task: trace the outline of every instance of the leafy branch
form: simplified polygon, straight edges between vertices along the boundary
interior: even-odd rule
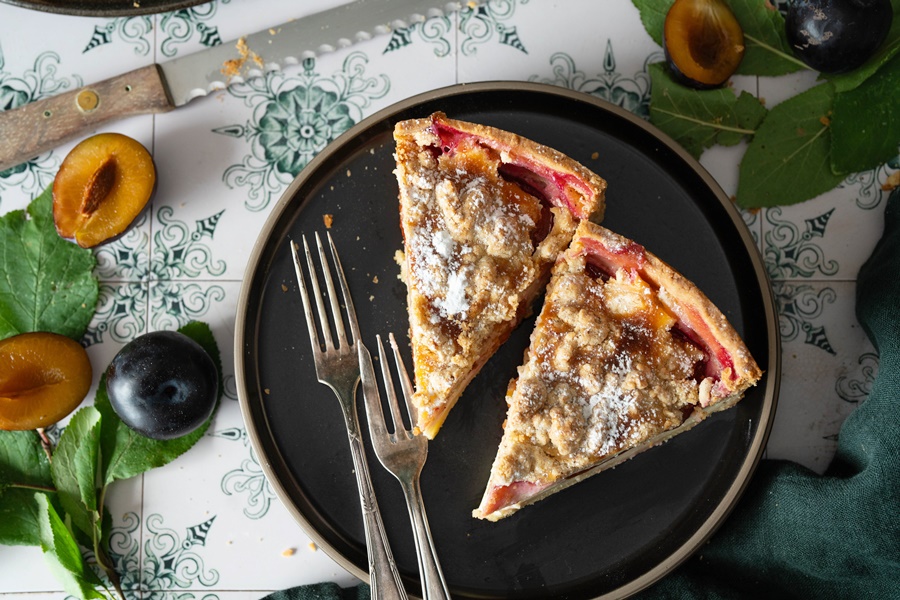
[[[731,89],[703,90],[688,89],[673,80],[663,62],[649,66],[651,82],[650,120],[696,157],[713,145],[733,145],[743,139],[750,140],[741,162],[736,201],[744,208],[792,204],[809,199],[836,187],[851,173],[874,168],[897,156],[900,139],[900,121],[896,109],[896,90],[900,88],[900,0],[892,0],[896,18],[881,49],[858,69],[841,75],[820,77],[824,82],[767,110],[746,91],[736,96]],[[742,27],[746,44],[745,54],[737,73],[743,75],[776,76],[808,68],[792,54],[786,39],[784,17],[766,0],[726,0]],[[661,45],[665,17],[674,0],[633,0],[648,34]]]
[[[0,431],[0,545],[40,546],[48,565],[67,593],[85,599],[105,598],[111,592],[94,570],[98,567],[121,599],[125,597],[121,581],[105,546],[111,521],[105,502],[109,486],[117,480],[129,478],[172,461],[192,447],[205,433],[213,417],[192,433],[172,440],[159,441],[146,438],[127,427],[110,406],[104,375],[101,379],[93,405],[83,407],[73,414],[54,449],[44,431]],[[30,331],[52,331],[80,340],[95,312],[98,283],[91,273],[96,262],[91,253],[59,238],[52,221],[52,200],[49,188],[29,205],[28,211],[12,211],[0,218],[0,339]],[[178,330],[200,344],[213,360],[219,374],[219,400],[223,391],[220,355],[214,338],[207,324],[192,322]],[[97,563],[89,567],[86,558],[88,551]]]

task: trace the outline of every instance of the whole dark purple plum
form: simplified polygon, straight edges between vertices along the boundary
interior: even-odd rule
[[[112,407],[125,424],[144,436],[159,440],[173,439],[187,434],[196,429],[208,419],[214,409],[218,393],[218,375],[214,362],[202,347],[190,337],[177,332],[159,331],[142,335],[125,346],[116,356],[107,370],[107,391]]]
[[[872,56],[885,40],[891,25],[893,14],[890,0],[793,0],[788,7],[786,18],[786,32],[787,40],[795,55],[811,68],[826,73],[840,73],[856,69]]]

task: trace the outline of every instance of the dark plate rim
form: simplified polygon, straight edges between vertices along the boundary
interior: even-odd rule
[[[0,0],[4,3],[22,8],[35,10],[43,12],[84,17],[112,17],[149,15],[177,10],[205,3],[212,0]]]
[[[781,377],[781,347],[774,292],[758,248],[736,207],[714,179],[699,162],[670,137],[645,120],[618,106],[593,96],[548,84],[512,81],[485,81],[485,82],[457,84],[419,94],[393,104],[373,114],[345,132],[325,148],[307,165],[282,194],[258,235],[246,267],[237,305],[234,344],[236,385],[240,407],[252,446],[261,458],[261,465],[278,498],[315,544],[346,570],[364,582],[369,582],[368,575],[336,550],[315,528],[303,513],[297,508],[279,478],[263,447],[261,436],[265,434],[266,424],[255,422],[246,388],[247,382],[244,366],[244,350],[249,341],[245,336],[248,304],[253,293],[252,282],[268,240],[293,200],[296,193],[318,168],[349,141],[374,125],[416,105],[456,96],[489,92],[526,92],[544,94],[590,104],[640,127],[670,149],[690,167],[712,191],[725,209],[748,252],[760,288],[769,343],[764,394],[759,423],[742,465],[733,482],[716,507],[693,535],[665,559],[636,579],[596,598],[602,600],[626,597],[648,587],[672,571],[705,543],[725,520],[741,497],[762,456],[774,419]]]

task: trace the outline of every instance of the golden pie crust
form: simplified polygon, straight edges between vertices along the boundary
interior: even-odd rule
[[[440,112],[430,117],[400,122],[395,126],[396,176],[399,184],[401,226],[404,239],[403,276],[406,283],[416,391],[413,400],[418,412],[418,430],[432,439],[469,382],[526,315],[536,295],[544,288],[555,259],[568,245],[580,219],[602,218],[606,181],[560,152],[503,130],[448,118]]]
[[[570,245],[555,265],[525,359],[506,396],[509,406],[502,439],[481,504],[472,515],[495,522],[521,508],[612,466],[695,425],[711,413],[733,406],[762,374],[740,337],[724,316],[696,286],[638,244],[593,223],[581,222]]]

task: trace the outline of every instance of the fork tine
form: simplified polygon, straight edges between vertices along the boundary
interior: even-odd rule
[[[298,253],[298,245],[292,239],[290,243],[294,265],[304,307],[304,311],[309,332],[310,339],[314,352],[320,352],[321,348],[315,324],[315,319],[313,314],[307,289],[306,283]]]
[[[351,345],[360,338],[358,323],[355,310],[343,268],[330,232],[326,232],[327,238],[335,265],[336,270],[350,326],[351,337],[350,342]],[[344,331],[342,326],[341,331]]]
[[[396,366],[407,410],[410,420],[411,426],[414,427],[418,419],[418,414],[417,409],[411,401],[413,394],[413,386],[410,378],[393,333],[389,333],[389,341],[393,351]]]
[[[406,431],[400,410],[399,403],[390,369],[381,336],[376,336],[379,353],[379,358],[381,365],[382,376],[390,407],[392,419],[394,427],[394,433],[399,439]]]
[[[311,252],[305,236],[302,236],[307,264],[314,293],[319,320],[323,333],[325,350],[333,350],[335,347],[331,330],[322,298],[321,290],[314,265]],[[331,275],[326,272],[326,276],[329,280]],[[321,352],[321,347],[317,349]]]
[[[361,343],[358,346],[358,358],[360,365],[360,375],[363,388],[366,413],[373,441],[387,436],[386,424],[383,413],[380,396],[370,354],[365,345]]]

